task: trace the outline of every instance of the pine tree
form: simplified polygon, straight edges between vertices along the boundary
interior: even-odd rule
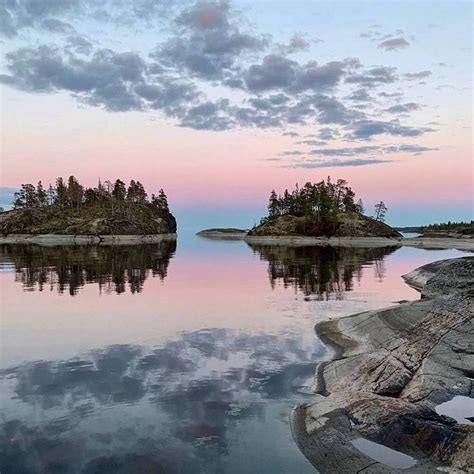
[[[270,195],[268,207],[268,212],[269,218],[274,218],[280,215],[279,203],[279,199],[274,189],[272,191]]]
[[[125,183],[119,179],[117,179],[114,184],[112,192],[112,196],[115,200],[120,201],[125,201],[127,192],[126,190]]]
[[[41,181],[39,181],[37,185],[36,190],[37,201],[39,206],[47,206],[48,204],[48,197],[47,193],[44,189]]]
[[[385,216],[388,210],[384,202],[380,201],[379,203],[375,205],[375,220],[383,222],[385,221]]]
[[[58,177],[56,181],[56,199],[55,203],[59,205],[60,207],[64,207],[68,206],[69,202],[68,195],[68,191],[67,186],[66,186],[62,177]]]

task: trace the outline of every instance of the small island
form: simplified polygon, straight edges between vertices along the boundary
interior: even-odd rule
[[[250,230],[247,237],[248,241],[271,241],[276,237],[285,240],[296,238],[316,238],[322,241],[329,239],[335,240],[349,238],[356,240],[370,238],[374,244],[381,243],[388,239],[395,240],[401,239],[402,235],[384,222],[387,209],[382,201],[375,206],[375,217],[371,218],[364,215],[364,206],[360,199],[356,201],[356,196],[354,192],[345,180],[339,179],[334,184],[330,177],[317,183],[307,183],[301,188],[297,186],[291,193],[286,189],[282,197],[273,190],[270,195],[268,207],[268,215],[262,219],[259,225]]]
[[[211,228],[202,230],[196,233],[197,236],[209,238],[219,239],[223,239],[236,240],[245,238],[249,230],[247,230],[236,228],[228,227],[230,228]]]
[[[162,188],[157,195],[153,194],[149,197],[140,181],[131,180],[128,187],[119,178],[113,183],[109,181],[102,183],[100,179],[96,188],[83,187],[73,175],[66,181],[60,177],[56,179],[56,185],[45,189],[40,181],[37,185],[23,184],[15,196],[12,210],[0,213],[0,242],[5,243],[9,242],[18,243],[24,242],[43,243],[132,243],[151,242],[176,238],[176,220],[169,209],[167,197]]]

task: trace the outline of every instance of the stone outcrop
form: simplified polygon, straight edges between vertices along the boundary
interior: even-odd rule
[[[474,257],[468,257],[437,262],[424,266],[405,276],[406,282],[421,291],[422,299],[378,311],[368,312],[319,324],[316,329],[321,339],[335,349],[335,358],[320,365],[317,371],[317,390],[321,396],[312,404],[296,408],[292,416],[293,434],[299,447],[314,466],[321,472],[400,472],[398,468],[380,462],[358,450],[354,444],[354,439],[361,438],[378,443],[413,457],[416,463],[408,472],[431,472],[437,469],[455,469],[450,472],[470,472],[474,467],[474,427],[437,414],[435,406],[458,395],[473,397],[474,353]]]
[[[55,206],[49,206],[33,208],[26,208],[0,213],[0,234],[4,236],[13,234],[44,235],[48,234],[80,236],[139,235],[152,235],[172,233],[176,232],[176,220],[170,212],[164,209],[158,209],[150,203],[124,203],[120,206],[113,208],[92,203],[77,209],[62,209]]]
[[[284,236],[333,237],[337,238],[342,237],[370,237],[393,238],[402,238],[401,234],[386,224],[358,213],[342,213],[337,216],[333,222],[324,225],[316,222],[312,217],[299,217],[287,214],[273,219],[269,219],[260,225],[255,227],[249,231],[249,236]]]

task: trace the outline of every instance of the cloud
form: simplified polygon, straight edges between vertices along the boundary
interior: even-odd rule
[[[286,132],[282,133],[282,136],[296,137],[300,136],[300,134],[296,132],[292,132],[292,131],[290,132]]]
[[[420,104],[412,102],[401,104],[400,104],[392,106],[384,110],[387,112],[394,113],[406,113],[414,111],[420,110],[422,106]]]
[[[398,78],[396,74],[396,68],[383,66],[379,66],[370,69],[364,72],[348,76],[345,80],[345,82],[350,83],[359,84],[372,87],[383,84],[390,84],[396,82]]]
[[[51,33],[68,34],[74,33],[75,31],[74,27],[70,24],[66,22],[53,18],[46,18],[40,22],[42,28]]]
[[[268,44],[268,40],[262,36],[241,32],[239,24],[233,17],[233,13],[230,7],[230,3],[225,1],[215,2],[202,1],[195,4],[181,12],[174,21],[177,26],[176,34],[169,40],[157,46],[150,56],[163,66],[180,70],[186,70],[192,75],[206,79],[232,79],[231,71],[234,69],[236,60],[244,54],[263,50]]]
[[[307,51],[310,47],[310,42],[306,39],[302,33],[295,33],[290,39],[287,45],[282,45],[280,49],[283,54],[291,54],[303,51]]]
[[[157,0],[116,1],[78,0],[9,0],[0,4],[0,22],[12,36],[19,27],[28,28],[38,36],[28,46],[14,50],[10,47],[5,57],[5,74],[0,75],[0,82],[29,93],[48,93],[65,92],[80,103],[114,112],[139,111],[159,111],[180,126],[203,130],[222,130],[241,127],[267,128],[300,125],[343,125],[350,138],[368,138],[383,133],[402,136],[416,136],[428,129],[409,127],[399,123],[370,120],[370,110],[375,103],[383,108],[382,98],[387,99],[398,93],[379,92],[377,99],[371,96],[373,89],[397,83],[400,79],[396,68],[381,65],[365,68],[357,57],[325,62],[294,60],[289,54],[310,49],[310,41],[301,33],[295,33],[284,46],[276,42],[268,35],[256,33],[228,0],[171,1]],[[103,48],[98,39],[82,35],[80,17],[92,21],[126,28],[156,24],[158,17],[166,18],[168,28],[159,33],[160,42],[151,48],[151,54]],[[319,131],[319,142],[332,140],[337,133],[336,129],[324,128]],[[54,37],[56,44],[41,44],[47,30],[59,34]],[[382,109],[392,113],[400,113],[410,105],[400,104]],[[342,95],[347,86],[343,83],[356,85],[349,97]],[[407,79],[421,71],[402,75]]]
[[[409,46],[410,44],[407,40],[402,37],[397,37],[395,38],[391,38],[381,42],[378,46],[378,48],[383,49],[387,51],[393,51],[405,48]]]
[[[332,140],[339,136],[339,131],[335,129],[327,128],[329,127],[325,127],[320,129],[317,136],[322,140]]]
[[[322,141],[307,139],[308,140],[304,140],[296,142],[296,144],[302,144],[312,146],[323,146],[327,144],[327,142],[323,141]]]
[[[356,156],[362,154],[366,155],[369,154],[380,154],[411,153],[420,154],[424,152],[436,150],[437,148],[426,147],[414,144],[403,144],[399,145],[382,146],[378,145],[369,145],[353,147],[328,148],[320,149],[313,149],[308,153],[311,155],[334,157],[347,157]]]
[[[336,160],[337,159],[329,160],[321,160],[305,161],[287,165],[287,167],[296,168],[303,168],[307,169],[320,168],[345,167],[354,167],[371,165],[376,164],[392,162],[390,160],[363,158],[360,159]]]
[[[258,93],[264,91],[281,89],[296,92],[309,91],[307,90],[320,91],[330,89],[336,86],[343,76],[347,67],[346,63],[339,61],[334,61],[320,65],[315,60],[301,65],[297,62],[286,57],[280,54],[271,54],[264,57],[260,64],[253,64],[244,72],[243,77],[247,90]]]
[[[347,97],[349,98],[348,99],[358,102],[368,102],[372,100],[372,98],[366,89],[358,89],[354,91],[353,91],[351,95]]]
[[[16,88],[30,92],[49,92],[68,91],[83,103],[104,108],[110,111],[119,111],[142,110],[146,108],[158,108],[171,113],[174,105],[188,103],[198,96],[192,84],[187,84],[164,77],[154,79],[155,83],[149,83],[150,79],[146,75],[147,68],[144,61],[138,54],[132,52],[118,53],[106,49],[97,50],[89,59],[82,59],[70,53],[67,57],[61,54],[60,50],[46,46],[35,48],[22,48],[6,55],[10,75],[0,75],[0,81]]]
[[[432,75],[432,72],[427,70],[426,70],[414,73],[407,73],[403,75],[404,78],[408,80],[421,80],[426,78]]]
[[[74,35],[67,38],[67,47],[71,49],[76,53],[88,55],[93,52],[93,44],[85,38],[79,35]]]
[[[434,130],[426,127],[413,127],[401,125],[398,121],[392,121],[388,122],[379,120],[362,120],[354,123],[350,128],[351,130],[350,137],[357,139],[369,139],[374,136],[384,134],[408,137],[415,137]]]

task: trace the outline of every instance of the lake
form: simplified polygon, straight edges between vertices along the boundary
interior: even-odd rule
[[[298,473],[315,472],[292,440],[287,416],[293,406],[313,400],[313,381],[316,365],[333,354],[317,337],[313,326],[321,321],[418,298],[419,294],[404,283],[400,275],[431,261],[463,255],[461,251],[406,248],[362,249],[251,246],[243,241],[214,240],[187,235],[176,242],[137,246],[95,247],[47,247],[12,245],[0,245],[0,263],[2,334],[1,364],[0,473],[23,473]]]

